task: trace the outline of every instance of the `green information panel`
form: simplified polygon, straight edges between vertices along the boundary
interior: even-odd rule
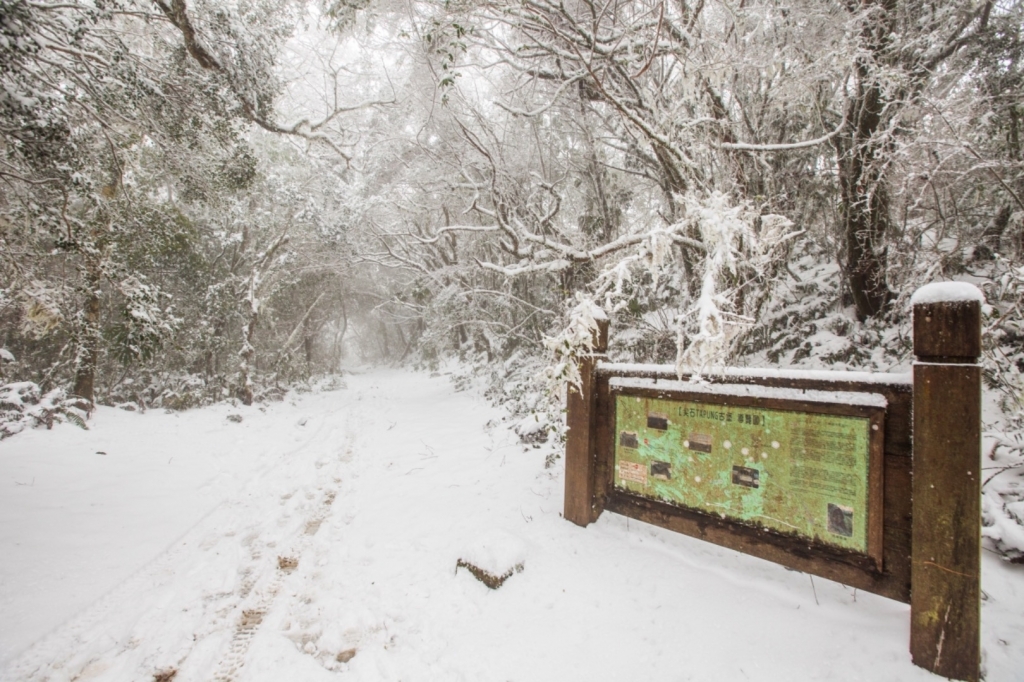
[[[618,394],[616,398],[616,428],[614,486],[620,490],[753,525],[797,535],[841,548],[868,553],[871,545],[868,519],[872,421],[867,417],[721,405]]]

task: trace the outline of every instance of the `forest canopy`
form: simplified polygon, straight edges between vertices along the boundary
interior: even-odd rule
[[[985,291],[986,377],[1010,423],[1020,425],[1022,252],[1024,233],[1024,44],[1021,2],[570,0],[323,0],[0,0],[0,379],[6,394],[85,411],[96,403],[179,409],[227,398],[251,403],[340,368],[348,357],[435,366],[457,357],[464,371],[488,376],[499,398],[526,412],[541,410],[529,385],[571,378],[572,358],[587,348],[586,322],[598,313],[613,316],[612,354],[625,360],[676,362],[683,373],[731,362],[889,368],[909,363],[908,296],[925,282],[954,279],[974,282]],[[550,413],[542,428],[559,429]]]

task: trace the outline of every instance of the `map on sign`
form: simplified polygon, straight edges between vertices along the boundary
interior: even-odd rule
[[[869,418],[662,399],[617,394],[614,485],[621,490],[730,519],[802,536],[845,549],[868,552],[868,498],[871,424]]]

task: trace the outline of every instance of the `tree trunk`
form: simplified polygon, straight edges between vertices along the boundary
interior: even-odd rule
[[[91,268],[86,277],[87,292],[83,308],[84,328],[81,332],[77,351],[75,379],[73,394],[88,401],[91,405],[95,403],[95,378],[99,348],[100,331],[99,327],[101,307],[100,302],[100,273]]]
[[[840,164],[841,211],[847,258],[846,274],[856,308],[858,319],[863,320],[883,313],[892,299],[892,293],[886,282],[887,264],[887,251],[886,240],[890,224],[888,188],[885,178],[875,169],[871,168],[876,152],[872,143],[868,142],[848,152],[849,158]]]
[[[379,322],[379,328],[378,341],[381,351],[382,361],[386,361],[390,356],[390,346],[388,332],[386,323],[381,319]]]
[[[344,298],[339,303],[342,315],[341,328],[335,337],[333,349],[334,360],[333,365],[335,371],[340,370],[341,361],[344,356],[344,337],[347,331],[348,322],[347,315],[347,310],[344,303]]]
[[[306,373],[307,377],[312,376],[313,350],[315,334],[310,325],[308,315],[303,321],[303,345],[306,367]]]
[[[847,128],[836,140],[839,170],[841,227],[847,252],[846,274],[856,308],[858,319],[863,320],[884,313],[893,296],[886,282],[887,266],[886,240],[891,222],[888,186],[884,170],[889,143],[879,138],[887,103],[880,83],[873,71],[889,41],[894,24],[895,0],[880,0],[877,19],[866,26],[862,38],[873,57],[860,59],[856,66],[857,90],[847,109]]]
[[[252,379],[252,374],[255,367],[256,351],[254,344],[255,331],[258,322],[260,305],[255,290],[256,275],[255,270],[250,278],[246,302],[248,306],[248,318],[243,330],[243,345],[239,354],[241,358],[240,369],[240,377],[241,381],[240,396],[243,404],[250,407],[254,398]]]
[[[240,353],[242,360],[240,369],[241,387],[241,399],[244,405],[251,406],[254,398],[252,379],[252,373],[255,363],[256,351],[253,343],[254,339],[256,324],[258,320],[258,313],[253,309],[246,325],[243,329],[243,347]]]

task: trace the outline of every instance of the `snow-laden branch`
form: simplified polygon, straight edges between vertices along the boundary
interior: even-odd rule
[[[840,134],[847,124],[847,115],[845,109],[843,118],[837,127],[832,131],[818,138],[801,142],[774,144],[725,143],[721,143],[716,146],[724,150],[759,152],[768,152],[785,151],[809,148],[824,144]]]
[[[476,261],[480,268],[498,273],[510,278],[522,275],[541,272],[552,273],[560,272],[570,267],[573,262],[562,259],[557,259],[549,261],[528,263],[511,267],[478,260]]]
[[[546,112],[554,106],[566,89],[567,89],[587,76],[581,73],[566,80],[555,92],[547,103],[531,111],[522,110],[506,105],[499,100],[496,103],[498,107],[514,115],[526,117],[536,117]]]
[[[345,106],[336,106],[322,119],[316,123],[311,123],[308,117],[301,119],[290,126],[283,126],[282,131],[290,134],[301,135],[304,128],[308,128],[311,133],[315,133],[328,124],[338,116],[343,113],[347,113],[373,107],[393,104],[398,100],[393,99],[389,100],[368,100],[355,105]]]
[[[707,250],[706,245],[699,241],[681,234],[677,230],[682,229],[683,223],[664,228],[660,228],[646,232],[624,235],[606,244],[590,249],[582,249],[538,235],[529,233],[523,235],[523,239],[539,245],[557,253],[558,258],[530,260],[513,266],[506,266],[488,262],[477,261],[480,267],[512,277],[524,274],[542,272],[550,273],[563,271],[575,264],[594,261],[628,248],[656,240],[660,234],[673,242],[703,252]]]
[[[239,102],[245,115],[251,122],[269,132],[298,137],[311,142],[319,142],[325,144],[346,161],[346,165],[351,162],[351,156],[341,149],[337,143],[320,129],[341,113],[386,103],[374,101],[348,107],[336,107],[316,124],[310,124],[309,119],[303,119],[290,126],[283,126],[269,119],[258,111],[257,107],[251,100],[250,95],[239,83],[239,78],[233,66],[216,55],[214,51],[205,44],[189,17],[185,0],[169,0],[170,4],[165,0],[152,0],[170,23],[178,29],[184,41],[186,51],[202,68],[224,74],[231,90]]]
[[[421,244],[432,244],[438,242],[444,234],[454,232],[491,232],[500,231],[499,226],[469,226],[455,225],[442,227],[437,229],[432,237],[425,238],[414,234],[409,233],[406,235],[411,237]]]

